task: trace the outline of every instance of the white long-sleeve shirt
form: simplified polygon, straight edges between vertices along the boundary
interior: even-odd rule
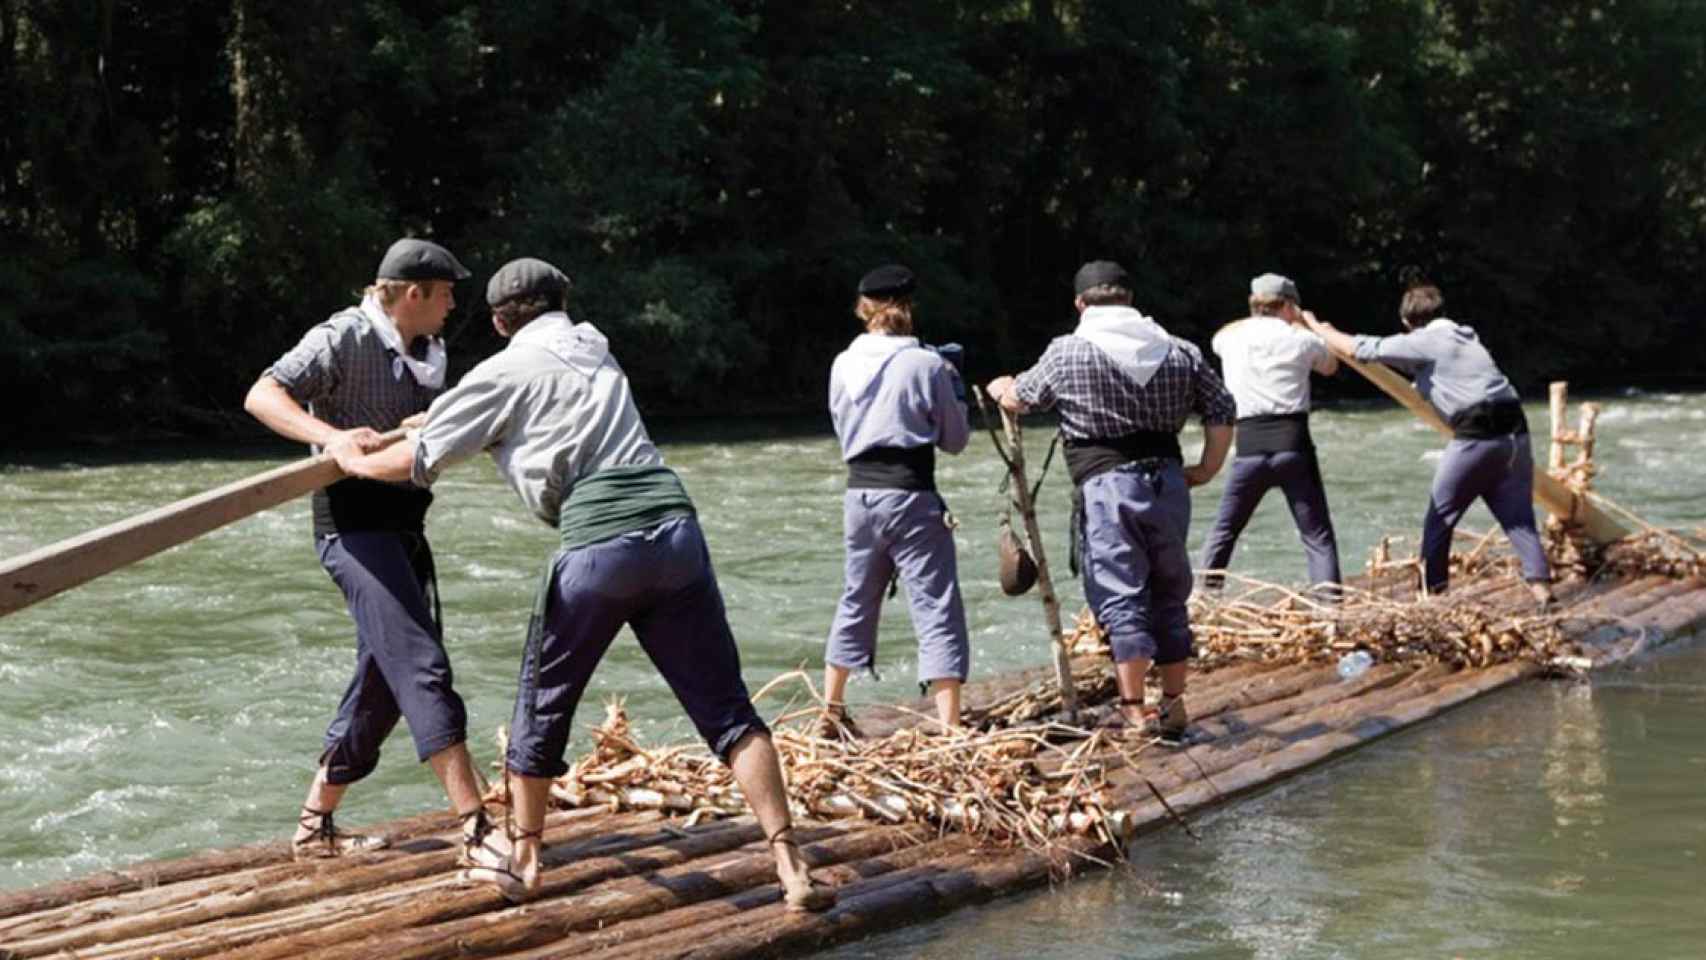
[[[1276,316],[1254,316],[1230,323],[1212,338],[1212,350],[1222,358],[1223,378],[1236,403],[1238,417],[1309,412],[1311,405],[1310,371],[1330,374],[1337,363],[1321,338]]]

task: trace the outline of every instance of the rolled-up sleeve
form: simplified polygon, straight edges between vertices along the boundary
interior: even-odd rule
[[[1312,333],[1306,333],[1306,355],[1313,370],[1326,376],[1336,372],[1338,364],[1337,360],[1320,337]]]
[[[1196,362],[1196,374],[1193,387],[1193,410],[1201,417],[1203,425],[1232,425],[1238,419],[1235,400],[1221,378],[1199,353],[1193,351]]]
[[[1045,410],[1053,408],[1058,403],[1054,383],[1058,350],[1052,343],[1033,367],[1015,377],[1014,393],[1018,400],[1031,410]]]
[[[411,479],[416,486],[430,487],[444,468],[472,457],[493,446],[503,438],[508,428],[516,392],[514,387],[497,380],[470,377],[438,398],[430,407],[427,423],[416,438],[416,453]]]
[[[329,396],[336,388],[340,380],[339,357],[344,338],[338,326],[326,321],[310,329],[296,345],[271,365],[264,373],[280,385],[293,400],[305,407],[315,401]]]

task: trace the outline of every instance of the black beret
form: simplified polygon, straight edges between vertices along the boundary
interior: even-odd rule
[[[519,258],[506,263],[491,277],[487,287],[486,299],[489,306],[494,307],[512,299],[541,297],[548,298],[562,297],[573,285],[568,276],[550,263],[534,258]]]
[[[916,281],[913,272],[905,266],[893,264],[876,267],[862,277],[858,286],[858,293],[863,296],[875,298],[888,299],[910,296],[916,288]]]
[[[446,248],[430,241],[414,238],[404,238],[392,243],[383,257],[376,274],[378,280],[432,280],[455,281],[466,279],[472,275]]]
[[[1074,290],[1079,294],[1099,286],[1112,286],[1130,289],[1130,279],[1124,268],[1114,261],[1097,260],[1086,263],[1077,272],[1074,279]]]

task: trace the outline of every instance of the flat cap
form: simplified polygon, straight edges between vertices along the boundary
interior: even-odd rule
[[[1075,293],[1081,294],[1090,289],[1101,286],[1113,286],[1130,289],[1130,278],[1124,268],[1116,262],[1103,260],[1087,262],[1075,273],[1074,282]]]
[[[863,296],[875,298],[897,298],[911,295],[916,288],[916,279],[912,271],[906,267],[898,264],[888,264],[872,269],[859,280],[858,293]]]
[[[426,240],[415,238],[404,238],[396,241],[389,247],[381,261],[376,275],[376,279],[460,281],[471,276],[471,272],[465,267],[443,246]]]
[[[1265,273],[1251,280],[1250,291],[1252,296],[1284,299],[1301,306],[1301,299],[1295,283],[1290,279],[1274,273]]]
[[[568,276],[548,262],[534,258],[518,258],[505,263],[489,280],[486,292],[488,306],[495,307],[511,299],[540,297],[549,298],[562,297],[573,285]]]

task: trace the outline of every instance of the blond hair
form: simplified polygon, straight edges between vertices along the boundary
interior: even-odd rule
[[[382,307],[388,310],[403,298],[410,286],[424,287],[435,281],[394,279],[377,279],[364,290],[364,295],[374,297]]]
[[[1252,316],[1282,316],[1285,306],[1291,302],[1285,297],[1252,294],[1248,299],[1249,309]]]
[[[913,329],[912,316],[912,301],[910,297],[904,297],[891,299],[860,296],[855,306],[854,313],[864,324],[867,332],[894,335],[910,335]]]

